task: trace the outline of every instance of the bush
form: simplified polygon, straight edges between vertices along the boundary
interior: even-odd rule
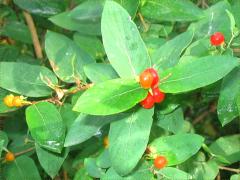
[[[240,140],[239,128],[240,102],[240,35],[240,1],[188,0],[134,0],[67,0],[63,1],[53,0],[0,0],[1,8],[0,87],[0,119],[1,123],[0,140],[0,176],[8,180],[35,179],[98,179],[109,180],[128,179],[139,180],[162,179],[178,180],[191,179],[201,180],[224,179],[239,180]]]

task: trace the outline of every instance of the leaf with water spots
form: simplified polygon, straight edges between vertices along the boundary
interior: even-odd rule
[[[129,109],[136,105],[140,101],[144,99],[147,95],[148,91],[142,88],[136,80],[122,79],[115,79],[96,84],[81,95],[74,107],[73,110],[84,113],[94,115],[107,115],[119,113]]]
[[[221,123],[223,126],[232,121],[235,117],[239,116],[239,114],[237,104],[237,98],[239,94],[240,90],[240,69],[239,67],[235,69],[229,74],[229,75],[224,78],[221,89],[220,93],[220,97],[219,97],[217,110],[219,119]]]
[[[130,16],[125,9],[121,7],[118,3],[111,1],[106,1],[104,9],[102,16],[102,28],[101,26],[104,47],[107,54],[109,60],[113,67],[119,75],[121,77],[125,78],[129,78],[134,77],[142,72],[146,68],[151,66],[151,62],[144,43],[138,31],[137,27],[133,21],[132,21]]]
[[[46,148],[51,151],[55,152],[60,153],[63,147],[64,140],[65,136],[65,127],[61,116],[59,112],[56,107],[52,104],[48,102],[39,102],[41,103],[34,104],[30,106],[26,109],[26,118],[28,126],[32,136],[37,143],[42,147]]]

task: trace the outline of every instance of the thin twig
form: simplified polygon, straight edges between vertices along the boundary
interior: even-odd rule
[[[219,166],[220,171],[221,170],[224,170],[237,173],[240,173],[240,169],[236,169],[222,166]]]
[[[31,15],[26,11],[23,11],[23,14],[24,16],[29,29],[30,30],[33,43],[36,55],[36,56],[38,59],[42,59],[43,57],[41,46],[39,41],[36,28],[33,20]]]
[[[144,30],[144,32],[147,32],[148,30],[148,26],[143,17],[141,13],[138,13],[138,15],[142,24],[143,24]]]
[[[64,180],[68,180],[68,175],[66,170],[63,170],[63,178]]]
[[[216,107],[217,109],[216,104],[212,104],[214,105],[211,105],[209,109],[206,111],[205,111],[193,120],[192,124],[194,125],[200,122],[211,113],[216,111]]]
[[[35,148],[36,147],[31,147],[31,148],[24,150],[20,152],[14,154],[15,156],[19,156],[26,153],[33,151]]]

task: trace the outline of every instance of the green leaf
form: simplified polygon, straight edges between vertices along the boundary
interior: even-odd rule
[[[3,147],[5,147],[6,148],[8,144],[9,141],[8,138],[7,134],[3,131],[0,130],[0,141],[3,141]]]
[[[128,11],[128,12],[131,16],[133,20],[137,12],[138,8],[140,4],[140,0],[135,0],[133,1],[129,0],[131,1],[127,0],[114,0],[117,2]]]
[[[133,112],[126,112],[124,118],[118,121],[113,122],[110,126],[109,136],[109,140],[110,148],[109,146],[110,158],[112,163],[112,167],[115,169],[118,174],[122,175],[126,175],[130,173],[137,165],[143,154],[146,149],[149,138],[151,128],[153,119],[152,120],[153,112],[153,108],[152,110],[140,108],[132,111]]]
[[[31,65],[24,63],[4,62],[0,62],[0,87],[19,94],[31,97],[39,97],[48,96],[52,94],[52,89],[48,86],[53,85],[57,85],[58,81],[56,77],[50,70],[45,67],[41,66]]]
[[[87,77],[94,83],[104,82],[105,81],[117,78],[119,77],[115,70],[113,68],[110,64],[97,63],[93,63],[88,65],[87,64],[84,68],[84,72],[85,71]]]
[[[171,180],[176,179],[187,180],[192,179],[192,176],[189,174],[183,171],[176,168],[168,167],[164,168],[163,169],[158,171],[157,174],[159,179],[164,180]]]
[[[86,169],[81,167],[76,173],[74,177],[74,180],[78,180],[82,179],[87,180],[92,180],[92,178],[88,176]]]
[[[83,66],[90,63],[93,63],[94,61],[90,56],[78,47],[75,43],[65,36],[64,35],[48,31],[46,35],[45,46],[46,53],[47,55],[54,72],[60,79],[66,82],[71,83],[75,82],[78,80],[85,80],[86,78],[84,73]],[[58,42],[59,46],[56,46],[56,42]]]
[[[218,116],[220,121],[223,126],[232,121],[235,117],[239,116],[239,114],[237,104],[237,98],[240,91],[240,68],[236,68],[229,74],[224,79],[222,85],[218,102],[218,108],[217,106]]]
[[[6,165],[3,172],[5,179],[10,180],[41,180],[38,170],[33,160],[30,158],[24,155],[23,155],[19,157],[12,163],[10,163]]]
[[[85,167],[88,174],[92,177],[96,178],[100,178],[104,173],[104,172],[101,168],[97,167],[96,163],[96,159],[92,158],[85,158],[84,161],[84,167]]]
[[[110,167],[111,165],[111,163],[109,151],[110,150],[106,149],[97,157],[96,162],[96,163],[98,167],[106,169]]]
[[[107,115],[119,113],[129,109],[136,105],[136,104],[147,96],[147,90],[140,87],[139,83],[134,80],[122,79],[116,79],[112,80],[97,84],[87,90],[78,100],[73,109],[75,111],[93,115]]]
[[[240,159],[240,135],[238,134],[239,135],[235,135],[229,136],[221,137],[215,141],[215,142],[211,144],[210,149],[211,150],[213,154],[224,157],[224,158],[230,162],[230,164],[235,163],[233,162],[238,162]]]
[[[189,28],[190,29],[195,31],[195,34],[196,38],[200,39],[206,37],[208,37],[216,32],[221,32],[224,34],[225,38],[226,42],[227,41],[230,39],[231,35],[231,23],[226,11],[227,10],[231,11],[231,9],[230,4],[226,1],[219,1],[219,2],[209,8],[204,12],[205,16],[204,18],[199,21],[196,22],[191,24]]]
[[[210,42],[209,44],[210,40],[208,36],[207,38],[205,38],[197,40],[190,45],[186,50],[184,53],[183,59],[185,55],[186,56],[192,56],[196,57],[194,56],[201,57],[211,55],[209,49],[210,51]]]
[[[230,179],[231,180],[239,180],[240,178],[240,174],[235,174],[231,176]]]
[[[181,108],[179,108],[168,114],[162,115],[159,113],[158,112],[157,118],[158,120],[157,125],[161,127],[167,131],[169,131],[175,133],[175,134],[180,133],[183,131],[184,125],[184,119],[183,112]]]
[[[24,24],[20,22],[16,21],[9,21],[1,28],[0,33],[1,36],[6,36],[18,41],[20,41],[25,43],[32,44],[32,40],[30,32],[27,26]]]
[[[236,0],[232,1],[232,8],[231,6],[232,10],[233,13],[234,17],[234,18],[236,22],[236,24],[239,30],[240,28],[240,14],[239,10],[240,6],[240,1],[234,1]]]
[[[79,47],[85,51],[95,59],[100,59],[104,58],[105,54],[104,48],[102,43],[100,39],[98,37],[94,36],[81,35],[80,33],[75,33],[73,37],[74,41]]]
[[[202,11],[194,4],[190,1],[180,0],[170,0],[172,1],[166,0],[147,0],[145,2],[141,8],[141,12],[143,16],[149,19],[151,19],[155,21],[183,21],[193,21],[201,19],[204,15]]]
[[[35,144],[37,156],[40,163],[42,167],[49,176],[53,179],[58,173],[64,161],[68,154],[69,150],[70,149],[64,149],[64,151],[60,154],[56,154],[48,151],[42,148],[37,144]]]
[[[57,14],[63,11],[65,7],[65,3],[58,0],[30,0],[32,1],[26,0],[14,0],[14,3],[18,5],[21,8],[30,12],[34,14],[40,15],[46,17]]]
[[[69,15],[70,15],[70,17],[78,22],[83,23],[93,23],[100,22],[101,16],[102,13],[105,0],[89,0],[82,3],[72,10]]]
[[[139,180],[154,180],[154,178],[153,174],[150,170],[150,168],[147,164],[147,162],[141,162],[132,173],[127,176],[123,177],[122,177],[118,174],[117,173],[113,168],[109,168],[105,175],[101,177],[101,180]]]
[[[237,58],[229,56],[220,56],[209,56],[190,61],[185,63],[181,63],[172,68],[165,71],[159,76],[165,78],[163,77],[171,76],[161,83],[160,84],[161,90],[167,93],[177,93],[184,92],[196,89],[213,83],[219,80],[229,73],[231,70],[239,64]]]
[[[113,67],[119,75],[121,77],[125,78],[129,78],[134,77],[141,73],[146,68],[151,66],[151,62],[149,57],[144,43],[138,31],[137,27],[131,19],[131,18],[125,9],[124,9],[118,4],[112,1],[106,1],[104,9],[102,16],[102,34],[104,47],[107,54],[109,60]]]
[[[0,139],[0,157],[1,157],[3,146],[4,148],[4,140]],[[1,171],[0,170],[0,172],[1,172]]]
[[[154,64],[153,67],[160,72],[177,64],[180,58],[180,56],[184,50],[191,42],[193,38],[193,34],[194,35],[192,31],[187,31],[177,36],[171,40],[167,42],[158,49],[156,50],[152,56],[153,64]]]
[[[74,121],[70,127],[67,133],[64,146],[66,147],[74,145],[79,144],[87,140],[97,133],[98,130],[105,125],[111,122],[116,120],[121,119],[122,115],[102,116],[94,116],[92,115],[80,114]]]
[[[100,22],[98,23],[80,23],[77,21],[71,18],[69,12],[64,12],[59,14],[58,14],[49,18],[49,20],[58,26],[59,26],[66,29],[74,31],[78,31],[80,33],[90,35],[101,35],[101,26]]]
[[[0,56],[1,62],[4,61],[15,61],[20,55],[20,51],[16,46],[6,45],[1,45],[0,48]]]
[[[26,118],[28,126],[32,136],[35,140],[40,146],[48,149],[54,152],[60,153],[63,147],[64,140],[65,136],[65,127],[62,119],[60,114],[54,105],[50,103],[46,102],[39,102],[41,103],[34,104],[30,106],[26,109]]]
[[[198,151],[201,147],[204,140],[204,138],[196,134],[177,134],[179,135],[174,135],[170,136],[162,137],[156,139],[150,144],[150,148],[154,150],[154,153],[165,156],[168,162],[167,166],[171,166],[175,165],[180,164],[185,161],[198,152]]]

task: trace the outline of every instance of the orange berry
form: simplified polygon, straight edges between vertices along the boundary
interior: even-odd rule
[[[3,100],[4,104],[9,107],[13,107],[14,106],[13,103],[14,95],[10,94],[10,95],[5,96]]]
[[[108,136],[105,136],[103,140],[103,144],[105,148],[108,148],[109,146],[109,141]]]
[[[12,102],[13,106],[18,107],[22,107],[23,105],[23,98],[20,96],[15,96]]]
[[[160,169],[164,168],[165,167],[167,163],[167,159],[163,156],[159,156],[154,159],[154,164],[155,168]]]
[[[153,80],[154,78],[152,74],[152,73],[147,70],[146,70],[142,72],[139,78],[140,84],[144,89],[147,89],[151,87],[152,85]]]
[[[6,156],[5,154],[5,160],[8,162],[16,160],[15,159],[15,155],[11,152],[7,152]]]

